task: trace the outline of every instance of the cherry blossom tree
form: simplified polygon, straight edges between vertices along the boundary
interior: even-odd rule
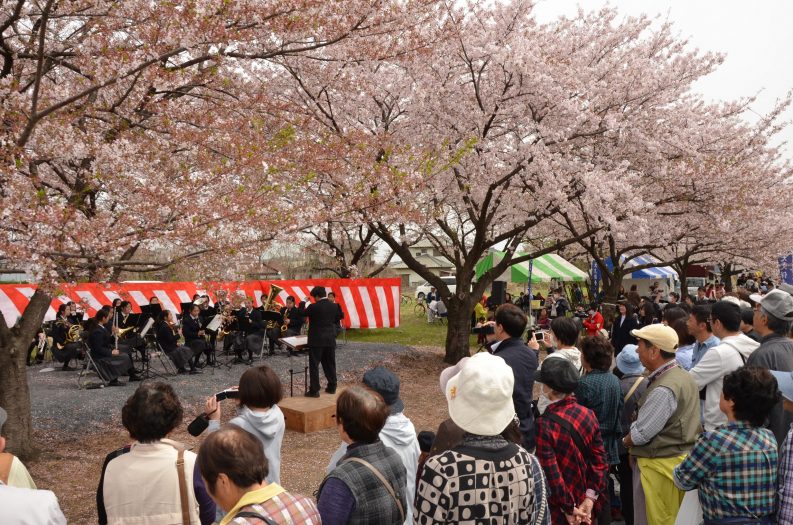
[[[533,19],[529,1],[481,5],[448,4],[443,40],[424,52],[383,61],[336,65],[331,59],[321,63],[286,56],[282,61],[292,80],[283,90],[314,124],[308,131],[320,141],[347,144],[347,156],[322,159],[311,188],[351,203],[352,214],[365,222],[406,264],[438,289],[449,310],[445,360],[453,363],[468,353],[469,322],[474,302],[509,265],[574,244],[619,221],[626,209],[634,214],[646,203],[630,186],[653,162],[659,127],[671,133],[690,102],[685,95],[695,79],[712,71],[722,58],[687,50],[686,43],[675,38],[670,26],[642,18],[620,20],[612,9],[538,26]],[[455,264],[456,293],[411,255],[407,247],[420,236],[427,238],[438,252]],[[503,249],[508,255],[474,284],[476,263],[494,246]],[[574,230],[559,227],[581,207],[591,222]],[[519,245],[528,238],[538,239],[537,248],[525,256],[514,256]],[[630,164],[631,158],[642,158],[640,166]]]
[[[671,121],[672,128],[657,127],[651,155],[635,149],[628,150],[625,159],[635,171],[631,189],[643,199],[638,210],[623,208],[616,221],[580,242],[589,257],[597,264],[602,276],[606,303],[612,304],[616,301],[623,276],[631,272],[658,266],[671,266],[677,270],[684,287],[689,265],[721,261],[746,262],[769,254],[773,257],[785,251],[779,246],[789,246],[790,236],[778,218],[787,216],[783,195],[791,190],[785,181],[790,175],[790,167],[780,159],[779,148],[771,145],[780,129],[779,116],[790,103],[789,96],[755,125],[749,125],[743,117],[753,100],[712,106],[692,101],[675,110],[679,118]],[[573,233],[597,220],[580,202],[575,214],[564,215],[562,223]],[[630,266],[641,255],[652,255],[656,262]],[[754,220],[760,209],[770,222]],[[613,267],[607,268],[606,257],[611,259]],[[634,155],[637,150],[644,158]]]
[[[205,0],[190,2],[13,0],[4,3],[0,11],[0,108],[2,157],[0,167],[0,251],[7,260],[30,268],[40,286],[16,326],[10,327],[0,316],[0,404],[9,411],[8,436],[11,450],[24,456],[33,451],[24,354],[43,318],[58,280],[105,280],[121,269],[154,270],[182,260],[212,268],[213,257],[251,252],[273,237],[286,214],[287,195],[296,184],[284,175],[291,162],[282,154],[293,146],[293,130],[274,117],[282,102],[269,91],[275,57],[313,54],[351,39],[362,49],[356,56],[372,56],[397,48],[402,37],[411,35],[417,19],[432,15],[434,3],[352,0],[343,4],[323,1]],[[169,258],[142,259],[134,256],[142,248],[155,254],[167,245]],[[315,217],[298,213],[299,225],[315,223]]]

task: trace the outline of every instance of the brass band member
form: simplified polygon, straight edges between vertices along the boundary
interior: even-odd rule
[[[336,301],[336,297],[334,292],[329,292],[327,296],[330,302],[336,305],[338,312],[339,320],[335,327],[337,337],[341,332],[342,328],[341,326],[341,322],[344,318],[344,314],[340,304]]]
[[[189,315],[185,316],[182,321],[182,329],[186,345],[194,352],[193,365],[199,368],[206,366],[206,363],[199,363],[200,357],[202,353],[207,353],[207,360],[210,360],[210,350],[205,338],[206,333],[201,325],[200,315],[200,309],[198,305],[193,304],[190,308]]]
[[[193,351],[187,346],[182,346],[178,344],[179,338],[181,334],[179,329],[175,327],[172,314],[170,310],[162,310],[158,316],[155,328],[155,335],[157,342],[168,357],[178,369],[179,373],[184,374],[189,372],[191,374],[197,374],[202,373],[196,367],[195,363],[192,359],[194,355]]]
[[[249,320],[246,331],[245,346],[247,350],[248,358],[247,363],[252,364],[253,358],[253,354],[261,351],[263,340],[265,333],[266,324],[263,318],[263,308],[254,308],[250,311]],[[252,302],[248,299],[247,304],[248,309],[252,306]],[[241,351],[239,351],[237,356],[241,358]]]
[[[118,381],[118,376],[129,375],[129,381],[139,381],[140,377],[135,373],[130,356],[119,346],[118,350],[114,346],[113,336],[106,326],[110,317],[110,309],[101,308],[92,320],[88,344],[90,349],[91,355],[98,369],[98,373],[113,386],[120,386],[124,384]]]
[[[295,298],[292,296],[288,296],[286,302],[286,306],[281,309],[282,316],[287,328],[285,332],[285,336],[294,336],[299,335],[303,324],[303,318],[297,308]]]
[[[69,323],[73,325],[78,325],[82,326],[84,318],[84,312],[79,309],[77,304],[71,301],[66,303],[67,309],[67,316],[66,318]]]
[[[80,345],[77,341],[83,328],[78,324],[76,325],[69,322],[67,315],[69,309],[67,304],[61,304],[58,309],[55,324],[52,330],[51,334],[53,338],[53,355],[57,361],[64,363],[62,370],[67,371],[72,371],[77,369],[69,366],[70,361],[76,358]]]
[[[119,303],[119,313],[117,321],[117,325],[120,330],[131,329],[121,337],[125,344],[139,352],[143,361],[147,359],[145,350],[146,346],[146,342],[140,334],[134,331],[135,323],[131,315],[132,311],[132,307],[130,301],[123,301]]]

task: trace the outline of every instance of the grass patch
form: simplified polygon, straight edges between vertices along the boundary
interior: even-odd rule
[[[357,329],[348,329],[347,334],[348,341],[361,342],[394,343],[409,346],[433,346],[444,347],[447,330],[446,324],[432,323],[428,324],[426,314],[419,316],[415,313],[415,303],[411,301],[407,304],[403,304],[401,308],[400,324],[399,328]],[[469,342],[470,346],[476,347],[476,336],[471,336]]]

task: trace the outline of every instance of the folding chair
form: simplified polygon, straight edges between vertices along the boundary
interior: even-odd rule
[[[85,341],[80,341],[82,346],[84,362],[77,378],[77,384],[79,389],[87,389],[102,388],[107,386],[109,382],[101,374],[95,362],[91,356],[89,347]],[[100,381],[100,383],[89,382],[88,379],[91,374],[95,375]]]
[[[149,358],[144,367],[144,378],[149,378],[152,376],[157,376],[161,377],[168,376],[174,376],[178,375],[178,371],[175,365],[167,355],[162,347],[155,338],[153,342],[153,351],[147,353]],[[151,360],[157,358],[164,372],[162,374],[158,372],[151,370]]]

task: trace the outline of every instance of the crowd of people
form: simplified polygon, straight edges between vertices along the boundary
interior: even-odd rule
[[[442,371],[439,380],[449,413],[434,432],[416,432],[400,396],[400,378],[383,366],[366,371],[360,383],[347,386],[337,396],[336,415],[340,446],[331,456],[315,499],[282,488],[280,467],[285,423],[279,405],[282,388],[279,378],[267,365],[248,369],[239,380],[237,416],[222,426],[220,402],[213,396],[202,406],[210,430],[195,454],[168,437],[183,420],[183,407],[170,384],[144,382],[125,403],[121,417],[132,443],[107,455],[96,495],[99,523],[212,523],[229,524],[310,523],[345,524],[369,523],[550,524],[608,523],[620,518],[630,525],[698,524],[719,525],[793,523],[793,297],[783,288],[768,288],[764,293],[730,294],[684,302],[639,298],[638,306],[654,312],[653,318],[639,316],[628,297],[619,304],[609,332],[580,324],[573,316],[554,315],[541,342],[520,306],[505,303],[496,309],[484,335],[485,349]],[[19,460],[0,453],[0,514],[3,523],[65,523],[54,495],[37,489]],[[0,435],[7,414],[0,409]],[[590,322],[603,322],[589,311]]]

